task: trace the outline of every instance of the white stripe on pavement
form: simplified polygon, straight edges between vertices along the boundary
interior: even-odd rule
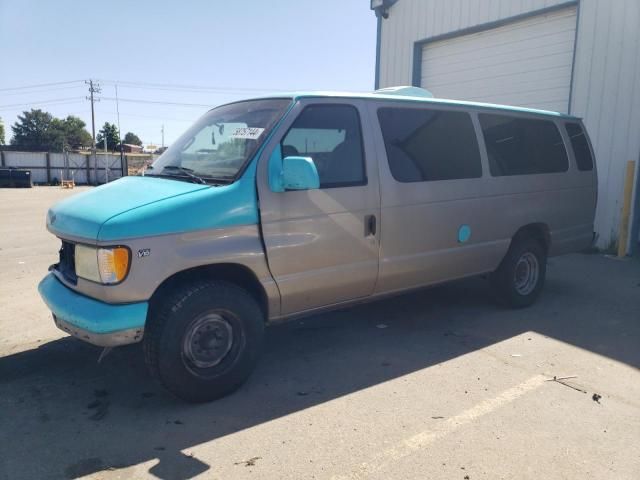
[[[369,461],[358,465],[352,472],[342,475],[334,475],[331,480],[350,480],[366,478],[370,475],[383,469],[390,464],[408,456],[417,451],[426,447],[435,441],[444,437],[479,418],[492,412],[501,407],[542,386],[548,378],[542,375],[536,375],[522,383],[503,392],[494,398],[488,399],[461,413],[444,421],[432,429],[421,432],[398,443],[392,447],[375,456]]]

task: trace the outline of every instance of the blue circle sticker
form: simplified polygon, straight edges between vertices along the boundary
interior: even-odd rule
[[[468,241],[471,235],[471,229],[469,225],[463,224],[465,225],[461,225],[458,231],[458,242],[460,243],[464,243]]]

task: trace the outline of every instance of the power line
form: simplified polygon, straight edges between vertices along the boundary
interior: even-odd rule
[[[92,95],[86,97],[70,97],[37,101],[25,102],[12,104],[0,105],[0,109],[8,109],[16,107],[47,104],[63,102],[75,102],[84,99],[94,102],[101,100],[116,101],[116,97],[94,97],[93,93],[100,93],[99,86],[98,84],[92,81],[88,81],[88,84],[90,84],[89,91]],[[200,104],[190,103],[172,102],[152,100],[134,99],[130,98],[124,99],[119,97],[118,101],[123,102],[166,105],[205,108],[211,108],[213,104]]]
[[[175,87],[161,87],[137,85],[124,85],[120,83],[115,83],[112,85],[117,85],[121,87],[129,89],[131,88],[150,91],[162,91],[179,92],[189,94],[225,95],[242,94],[256,94],[274,92],[271,90],[244,90],[206,89]]]
[[[119,98],[119,102],[141,103],[148,104],[156,104],[178,106],[194,107],[205,108],[212,108],[212,104],[201,104],[189,103],[171,102],[151,100],[135,99],[131,99]],[[117,100],[113,97],[100,97],[104,100],[114,101]]]
[[[155,115],[145,115],[126,113],[120,113],[121,116],[141,118],[152,119],[156,120],[171,121],[189,123],[193,123],[194,118],[188,119],[181,119],[170,117]]]
[[[267,88],[258,88],[219,86],[196,85],[161,83],[126,81],[103,80],[102,83],[117,85],[124,87],[131,88],[154,90],[180,91],[190,93],[228,94],[233,93],[246,93],[285,92],[286,90]],[[34,93],[44,93],[52,91],[65,90],[78,87],[81,85],[72,85],[82,83],[84,80],[71,80],[73,81],[55,82],[29,85],[17,87],[0,88],[0,92],[13,92],[4,94],[8,96],[21,95],[26,95]],[[197,106],[208,107],[211,105],[193,104],[182,103],[185,106]],[[175,102],[163,102],[168,105],[179,105]],[[139,103],[163,103],[161,102],[143,101]],[[29,102],[41,104],[45,101]],[[61,87],[59,88],[43,88],[44,87]],[[131,99],[122,101],[133,101]],[[88,83],[93,80],[83,82]],[[97,86],[97,81],[93,81]]]
[[[75,101],[61,102],[55,102],[49,103],[44,105],[44,107],[56,107],[80,103],[84,100],[73,100]],[[14,107],[6,108],[0,107],[0,112],[6,112],[17,109],[22,110],[29,106],[33,108],[37,107],[38,109],[42,108],[38,105],[34,106],[33,104],[29,104],[22,107]]]
[[[259,93],[270,92],[285,92],[286,90],[267,88],[232,87],[226,86],[214,86],[196,85],[174,84],[154,83],[146,82],[123,81],[105,80],[100,80],[104,83],[111,84],[116,84],[125,87],[156,89],[175,90],[210,91],[214,91],[222,93],[239,92],[255,92]]]
[[[222,94],[248,92],[275,92],[283,90],[234,87],[153,83],[145,82],[103,80],[104,83],[139,89],[179,91],[190,93]],[[2,88],[0,92],[14,91],[4,95],[24,95],[76,88],[75,84],[83,80],[72,80],[74,81],[56,82],[24,86],[20,87]],[[124,102],[205,108],[210,108],[213,104],[205,104],[151,100],[146,100],[134,98],[119,99]],[[55,99],[0,105],[0,109],[6,109],[23,106],[51,104],[71,100],[70,98]],[[90,92],[93,84],[99,89],[97,81],[93,80],[83,81],[90,85]],[[114,97],[102,97],[106,100],[115,101]],[[41,88],[51,86],[60,88]],[[94,97],[94,102],[99,100]]]
[[[63,85],[82,82],[84,80],[75,80],[73,81],[57,82],[41,84],[37,84],[17,87],[0,88],[0,91],[7,91],[20,90],[52,86]]]
[[[37,101],[27,102],[12,104],[0,105],[0,109],[8,109],[25,106],[38,105],[50,104],[57,103],[73,103],[78,102],[84,99],[83,97],[69,97],[65,98]]]
[[[76,89],[81,87],[81,85],[74,85],[72,86],[66,86],[54,88],[41,89],[37,90],[21,91],[9,93],[3,93],[3,97],[13,96],[20,95],[27,95],[57,91],[65,90]]]

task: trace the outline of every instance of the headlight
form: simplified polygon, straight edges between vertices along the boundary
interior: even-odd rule
[[[124,247],[98,248],[77,244],[75,245],[75,270],[77,276],[92,281],[105,284],[115,284],[121,282],[127,274],[129,268],[130,258],[129,248]]]

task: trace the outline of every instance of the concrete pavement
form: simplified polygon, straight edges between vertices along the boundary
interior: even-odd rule
[[[187,405],[169,396],[149,379],[138,347],[119,348],[98,364],[99,350],[58,332],[36,291],[37,284],[57,255],[58,241],[44,229],[44,214],[51,203],[72,193],[50,186],[27,190],[0,190],[0,461],[0,479],[79,478],[112,479],[145,478],[436,479],[639,479],[640,471],[640,261],[579,254],[550,259],[546,289],[537,304],[527,310],[507,310],[494,304],[483,279],[469,280],[270,328],[263,361],[245,386],[233,395],[208,405]],[[554,377],[573,377],[561,383],[548,380]]]

